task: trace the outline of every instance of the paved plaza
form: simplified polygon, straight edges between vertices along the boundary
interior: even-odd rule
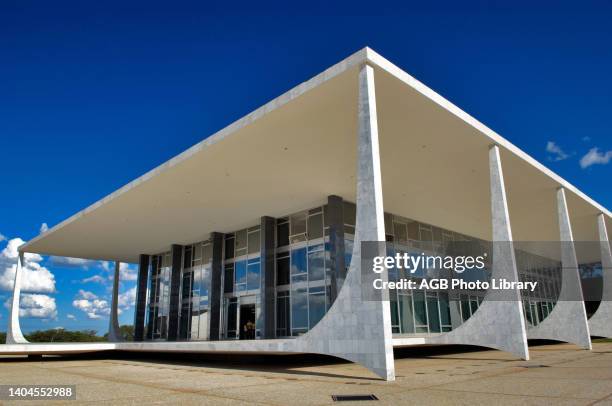
[[[395,404],[442,405],[446,404],[485,405],[509,404],[518,405],[612,405],[612,342],[595,342],[593,351],[580,350],[576,346],[563,344],[530,346],[531,361],[519,361],[500,351],[478,350],[462,347],[413,348],[396,351],[396,382],[384,382],[361,366],[328,358],[296,356],[256,357],[217,357],[213,359],[188,354],[163,356],[112,354],[70,358],[46,357],[39,360],[20,358],[0,358],[0,384],[76,384],[77,400],[63,402],[71,405],[82,404],[205,404],[314,405],[333,404],[332,395],[358,395],[374,394],[379,401],[342,402],[337,404]],[[43,404],[38,401],[17,401],[4,404]]]

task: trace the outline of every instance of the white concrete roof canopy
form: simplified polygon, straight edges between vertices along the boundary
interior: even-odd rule
[[[211,231],[228,232],[253,225],[262,214],[277,217],[324,203],[330,193],[355,201],[355,185],[357,118],[357,67],[364,63],[374,65],[378,108],[385,210],[394,213],[481,238],[490,239],[490,221],[487,150],[493,142],[500,146],[509,202],[510,215],[515,240],[557,240],[558,236],[554,191],[559,187],[566,187],[575,240],[597,240],[596,214],[603,211],[612,230],[612,217],[610,212],[512,144],[370,49],[365,48],[277,98],[25,244],[21,251],[82,258],[136,262],[140,253],[152,254],[167,250],[172,243],[185,244],[206,239]]]

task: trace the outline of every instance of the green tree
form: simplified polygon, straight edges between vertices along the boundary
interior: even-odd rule
[[[121,325],[120,328],[120,334],[122,338],[126,341],[133,341],[134,337],[134,326],[132,325]],[[105,339],[108,339],[108,334],[107,332],[104,336]]]
[[[25,335],[26,339],[31,342],[96,342],[105,341],[104,337],[97,336],[95,330],[90,330],[72,331],[59,328],[58,329],[38,330]]]

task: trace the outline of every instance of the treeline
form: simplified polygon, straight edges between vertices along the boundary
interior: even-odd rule
[[[62,329],[50,329],[48,330],[38,330],[25,335],[25,338],[30,342],[43,342],[47,343],[52,342],[103,342],[107,341],[108,333],[103,336],[98,336],[96,330],[86,330],[74,331]],[[120,333],[124,340],[129,341],[133,341],[133,334],[134,330],[132,325],[122,325],[120,328]],[[4,344],[6,341],[6,332],[0,332],[0,343]]]

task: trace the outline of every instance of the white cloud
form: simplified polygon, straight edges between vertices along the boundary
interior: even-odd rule
[[[107,280],[103,277],[99,275],[95,275],[88,278],[83,279],[82,282],[83,283],[96,283],[105,284]]]
[[[120,281],[133,281],[137,280],[137,271],[136,267],[126,263],[121,262],[120,265]],[[114,275],[115,267],[114,263],[109,261],[102,261],[101,264],[102,269]],[[109,280],[113,279],[112,275]]]
[[[6,237],[0,233],[0,242],[4,241],[5,239],[6,241]]]
[[[548,141],[546,145],[546,150],[550,155],[547,157],[551,160],[555,161],[559,161],[567,159],[570,156],[562,150],[560,146],[558,146],[555,142],[551,141]]]
[[[80,290],[75,300],[73,300],[72,305],[76,308],[84,312],[89,319],[98,319],[104,316],[108,316],[110,313],[110,308],[109,303],[105,300],[98,298],[98,296],[91,292],[82,290]]]
[[[605,152],[600,152],[598,148],[596,147],[590,149],[588,153],[583,156],[580,160],[580,165],[582,169],[584,169],[592,165],[599,164],[604,165],[609,163],[612,158],[612,150]]]
[[[86,268],[84,269],[91,268],[100,267],[101,265],[100,261],[90,260],[78,258],[66,257],[51,256],[49,259],[52,264],[56,266],[68,267],[81,268]]]
[[[43,222],[40,227],[40,234],[42,234],[48,231],[49,229],[48,225],[46,224],[48,223]]]
[[[79,289],[77,296],[77,298],[82,299],[87,299],[89,300],[98,298],[98,296],[94,294],[94,293],[90,291],[86,291],[82,289]]]
[[[66,317],[71,320],[76,320],[76,317],[72,314],[67,314]]]
[[[137,280],[137,269],[125,263],[121,263],[120,266],[120,280],[125,281],[133,281]]]
[[[55,277],[49,270],[41,265],[43,258],[37,254],[26,253],[24,256],[24,264],[22,264],[22,270],[21,289],[23,292],[44,293],[51,293],[55,292]],[[9,240],[6,246],[0,253],[0,289],[11,291],[13,288],[18,254],[18,247],[25,243],[21,238],[14,238]]]
[[[118,300],[118,306],[121,308],[127,309],[128,308],[134,306],[136,297],[136,287],[134,287],[130,289],[119,295]]]
[[[37,294],[25,294],[21,296],[19,313],[20,317],[26,317],[48,319],[53,319],[57,318],[57,309],[55,299],[47,295]]]
[[[580,139],[584,142],[588,142],[592,139],[588,136],[584,136]]]

